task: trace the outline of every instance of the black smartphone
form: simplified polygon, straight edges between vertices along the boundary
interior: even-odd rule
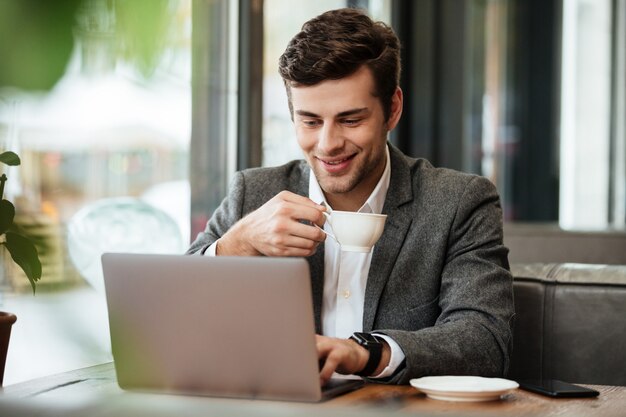
[[[518,381],[520,388],[533,392],[552,397],[595,397],[599,395],[598,391],[588,388],[554,379],[544,379],[542,380],[524,380]]]

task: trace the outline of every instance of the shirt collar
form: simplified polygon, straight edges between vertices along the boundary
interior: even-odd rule
[[[357,212],[374,213],[378,214],[382,213],[384,203],[389,186],[391,172],[390,163],[390,155],[388,146],[385,146],[386,154],[386,162],[384,171],[378,183],[366,201]],[[312,171],[310,171],[309,180],[309,198],[317,204],[324,204],[330,207],[330,206],[326,200],[319,184],[315,176]]]

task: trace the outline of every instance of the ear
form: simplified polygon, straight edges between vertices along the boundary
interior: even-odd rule
[[[391,104],[391,109],[389,117],[387,124],[388,131],[392,131],[396,126],[400,119],[402,113],[403,107],[403,93],[400,87],[397,87],[392,97]]]

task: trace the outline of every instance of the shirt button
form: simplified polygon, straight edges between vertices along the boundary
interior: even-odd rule
[[[346,299],[350,298],[351,294],[350,290],[344,290],[343,293],[343,297]]]

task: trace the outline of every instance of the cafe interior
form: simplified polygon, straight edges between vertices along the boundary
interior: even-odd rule
[[[90,378],[76,370],[98,368],[113,361],[100,256],[107,251],[182,255],[223,199],[236,170],[277,165],[303,157],[297,144],[277,59],[305,21],[333,8],[356,7],[391,26],[402,42],[403,117],[388,140],[407,155],[429,160],[433,165],[486,176],[499,190],[504,220],[504,238],[514,279],[515,322],[509,379],[554,379],[595,388],[601,394],[595,399],[551,399],[517,389],[488,404],[433,401],[409,386],[379,392],[368,387],[332,402],[305,407],[262,401],[251,404],[195,398],[191,404],[176,397],[165,400],[116,399],[118,414],[89,392],[91,415],[318,415],[320,405],[328,415],[441,415],[623,415],[626,404],[626,0],[157,0],[61,0],[57,1],[7,0],[0,3],[0,152],[13,151],[21,157],[20,166],[0,166],[8,178],[2,196],[16,205],[15,223],[36,245],[43,270],[35,292],[25,274],[2,247],[0,253],[0,310],[15,313],[0,396],[0,410],[13,410],[16,415],[56,415],[45,401],[58,398],[40,393],[66,389],[61,398]],[[65,415],[82,415],[84,403],[61,408]]]

